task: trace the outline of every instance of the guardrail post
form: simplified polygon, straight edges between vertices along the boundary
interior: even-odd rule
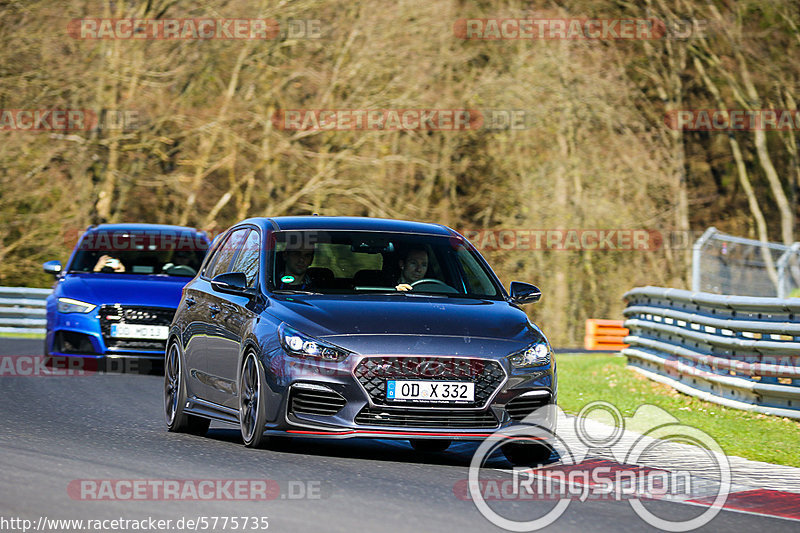
[[[788,264],[792,256],[796,255],[800,255],[800,242],[794,242],[781,256],[777,261],[778,281],[778,298],[787,298],[790,291],[787,274],[788,270]]]
[[[707,229],[697,241],[693,244],[692,273],[692,291],[697,292],[701,291],[701,271],[702,247],[719,231],[713,226]]]

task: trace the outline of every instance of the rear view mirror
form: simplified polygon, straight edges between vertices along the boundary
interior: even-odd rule
[[[214,277],[211,282],[212,288],[220,292],[223,292],[237,294],[244,294],[249,292],[247,285],[247,279],[245,274],[240,272],[229,272]]]
[[[521,304],[533,303],[538,302],[541,297],[541,292],[539,288],[531,284],[515,281],[510,283],[510,300],[512,303]]]
[[[56,276],[61,273],[62,267],[61,262],[57,260],[51,260],[43,264],[43,270],[47,273]]]

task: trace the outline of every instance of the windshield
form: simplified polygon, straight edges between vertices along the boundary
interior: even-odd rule
[[[460,239],[454,237],[374,232],[324,231],[276,231],[274,243],[269,252],[270,277],[269,289],[276,292],[300,292],[329,294],[380,293],[430,294],[453,297],[501,298],[501,293],[492,274],[485,268],[475,252],[468,249]]]
[[[124,231],[97,231],[85,234],[69,267],[70,272],[117,274],[156,275],[194,277],[202,262],[208,247],[207,240],[201,234],[170,231]]]

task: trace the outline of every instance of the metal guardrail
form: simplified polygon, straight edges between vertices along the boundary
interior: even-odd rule
[[[653,380],[668,384],[682,392],[733,408],[800,419],[800,298],[788,299],[721,295],[668,288],[642,287],[626,292],[625,326],[631,331],[624,341],[631,346],[622,350],[630,366]]]
[[[46,321],[45,299],[52,291],[51,289],[14,287],[0,287],[0,332],[7,333],[45,333]]]

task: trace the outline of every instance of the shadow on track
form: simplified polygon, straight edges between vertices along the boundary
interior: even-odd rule
[[[397,439],[367,439],[361,438],[339,439],[318,439],[298,437],[272,437],[263,450],[278,453],[384,461],[399,463],[408,463],[468,467],[480,442],[467,441],[455,442],[444,452],[420,452],[413,449],[407,440]],[[240,432],[235,429],[212,427],[208,432],[206,438],[243,445]],[[493,453],[485,463],[485,468],[509,469],[513,467],[499,450]],[[547,464],[557,463],[560,459],[555,451]]]

